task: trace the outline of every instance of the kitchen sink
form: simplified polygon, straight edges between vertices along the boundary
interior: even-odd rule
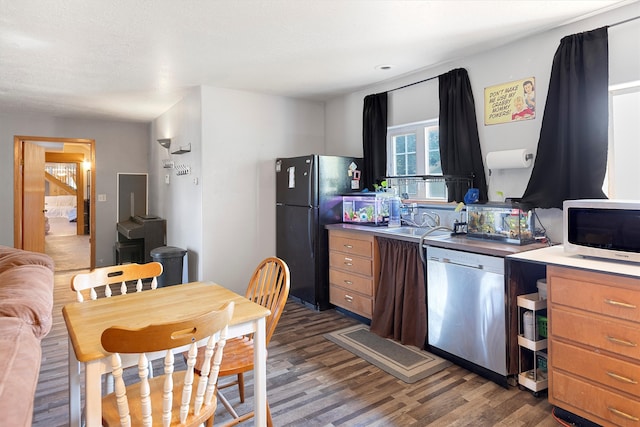
[[[451,230],[446,228],[439,228],[435,227],[431,228],[423,228],[407,226],[402,226],[400,227],[394,227],[383,229],[380,228],[375,231],[377,231],[384,234],[401,235],[418,237],[418,238],[426,234],[429,236],[435,236],[450,235]]]

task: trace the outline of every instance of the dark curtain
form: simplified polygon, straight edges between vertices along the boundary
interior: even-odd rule
[[[564,199],[607,198],[602,190],[606,170],[608,137],[608,38],[607,27],[564,37],[554,56],[548,92],[534,166],[528,185],[522,198],[522,204],[530,208],[562,208]]]
[[[383,93],[369,95],[364,98],[363,119],[363,154],[364,160],[363,181],[364,179],[363,188],[373,189],[373,184],[379,184],[387,174],[386,169],[387,160],[386,145],[387,123],[387,92]]]
[[[473,186],[479,190],[479,202],[483,203],[488,200],[486,180],[478,133],[475,105],[470,82],[466,70],[461,68],[453,70],[439,76],[439,97],[440,101],[439,114],[439,143],[442,171],[444,175],[467,176],[473,175]],[[448,201],[462,202],[469,185],[458,181],[446,180],[448,191]]]
[[[381,268],[370,330],[374,333],[385,338],[392,338],[406,345],[412,345],[423,350],[426,340],[427,327],[426,296],[424,269],[419,256],[419,244],[392,239],[378,238]]]

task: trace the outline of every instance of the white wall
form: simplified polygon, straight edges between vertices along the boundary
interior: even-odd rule
[[[199,88],[195,88],[177,104],[152,122],[149,164],[149,212],[167,220],[166,244],[187,250],[183,272],[183,280],[194,280],[202,275],[198,257],[202,252],[202,206],[203,188],[201,184],[202,166],[202,121],[201,92]],[[190,175],[176,175],[177,169],[164,168],[163,160],[173,161],[175,166],[186,165],[190,167]],[[161,138],[171,138],[171,145],[168,151],[156,141]],[[192,151],[182,154],[171,154],[190,144]]]
[[[189,249],[189,280],[209,280],[216,281],[240,293],[244,293],[251,273],[261,259],[275,255],[275,158],[315,153],[324,154],[324,105],[320,103],[219,88],[203,87],[197,89],[153,123],[150,172],[151,204],[167,221],[169,245]],[[172,174],[170,184],[163,184],[167,169],[161,169],[161,159],[168,156],[155,140],[161,137],[172,137],[192,144],[192,152],[180,156],[172,155],[171,159],[177,162],[189,162],[192,168],[191,176],[178,177]],[[192,181],[198,177],[198,185]]]
[[[483,156],[492,151],[521,148],[528,148],[535,154],[542,120],[544,103],[546,99],[553,57],[562,37],[616,23],[640,14],[640,2],[619,9],[534,36],[514,41],[499,48],[483,52],[394,80],[330,100],[326,105],[327,151],[333,154],[343,150],[355,155],[362,155],[362,103],[366,95],[386,91],[435,76],[457,68],[467,68],[474,95],[481,147]],[[535,76],[537,105],[536,119],[488,126],[484,126],[484,88],[525,78]],[[612,84],[627,81],[640,80],[640,20],[609,28],[610,80]],[[413,122],[437,117],[438,112],[438,78],[427,82],[389,93],[389,125]],[[508,197],[520,197],[526,188],[532,168],[495,171],[487,177],[490,199],[495,198],[498,190]],[[561,241],[561,212],[557,209],[537,210],[553,241]]]
[[[96,194],[105,194],[107,198],[106,202],[96,202],[96,264],[100,266],[114,264],[113,246],[116,238],[116,206],[117,172],[143,173],[147,172],[149,129],[149,125],[144,123],[80,119],[64,119],[46,115],[5,114],[0,116],[0,181],[6,185],[0,185],[0,199],[3,207],[0,216],[0,244],[7,246],[14,246],[13,237],[13,186],[9,184],[13,182],[13,136],[18,135],[50,137],[94,139],[96,152]]]

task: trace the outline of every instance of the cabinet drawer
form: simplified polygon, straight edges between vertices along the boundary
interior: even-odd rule
[[[563,373],[552,371],[550,375],[551,386],[549,400],[554,405],[562,402],[570,405],[569,410],[578,409],[577,414],[581,415],[580,410],[599,418],[595,420],[600,424],[604,424],[602,419],[620,426],[638,426],[640,422],[640,402],[601,388],[590,383]],[[559,404],[560,407],[566,406]]]
[[[332,251],[338,251],[349,254],[357,255],[365,257],[373,257],[373,237],[365,237],[364,235],[362,239],[353,238],[352,235],[336,235],[336,233],[332,231],[329,235],[329,249]]]
[[[372,299],[363,296],[356,293],[350,292],[342,288],[335,286],[330,286],[329,292],[330,294],[330,303],[343,308],[365,317],[371,320],[373,309],[373,304]]]
[[[601,316],[568,311],[552,308],[550,323],[552,338],[562,337],[568,340],[576,342],[640,360],[640,329],[637,325],[609,320]]]
[[[330,268],[329,276],[330,278],[330,283],[333,285],[339,286],[347,290],[357,292],[362,294],[365,296],[373,296],[373,279],[359,276],[346,272],[338,270],[334,268]]]
[[[552,303],[564,305],[626,320],[640,322],[640,289],[629,289],[584,281],[562,276],[552,275],[550,286],[551,293],[550,298]],[[609,283],[615,283],[612,277],[608,277]]]
[[[553,369],[560,369],[587,378],[591,379],[597,382],[640,397],[640,369],[637,364],[630,363],[607,356],[597,352],[587,350],[561,342],[553,341],[550,347],[550,356],[553,363]]]
[[[361,274],[367,276],[372,276],[373,272],[373,260],[370,258],[365,258],[357,256],[348,255],[339,252],[331,251],[329,255],[330,259],[330,266],[341,270]]]

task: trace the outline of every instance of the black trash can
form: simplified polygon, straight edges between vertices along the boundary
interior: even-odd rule
[[[181,248],[170,246],[162,246],[154,249],[150,251],[150,255],[154,261],[161,263],[163,266],[163,271],[162,275],[158,277],[158,287],[163,287],[182,283],[183,263],[183,258],[187,251]]]

